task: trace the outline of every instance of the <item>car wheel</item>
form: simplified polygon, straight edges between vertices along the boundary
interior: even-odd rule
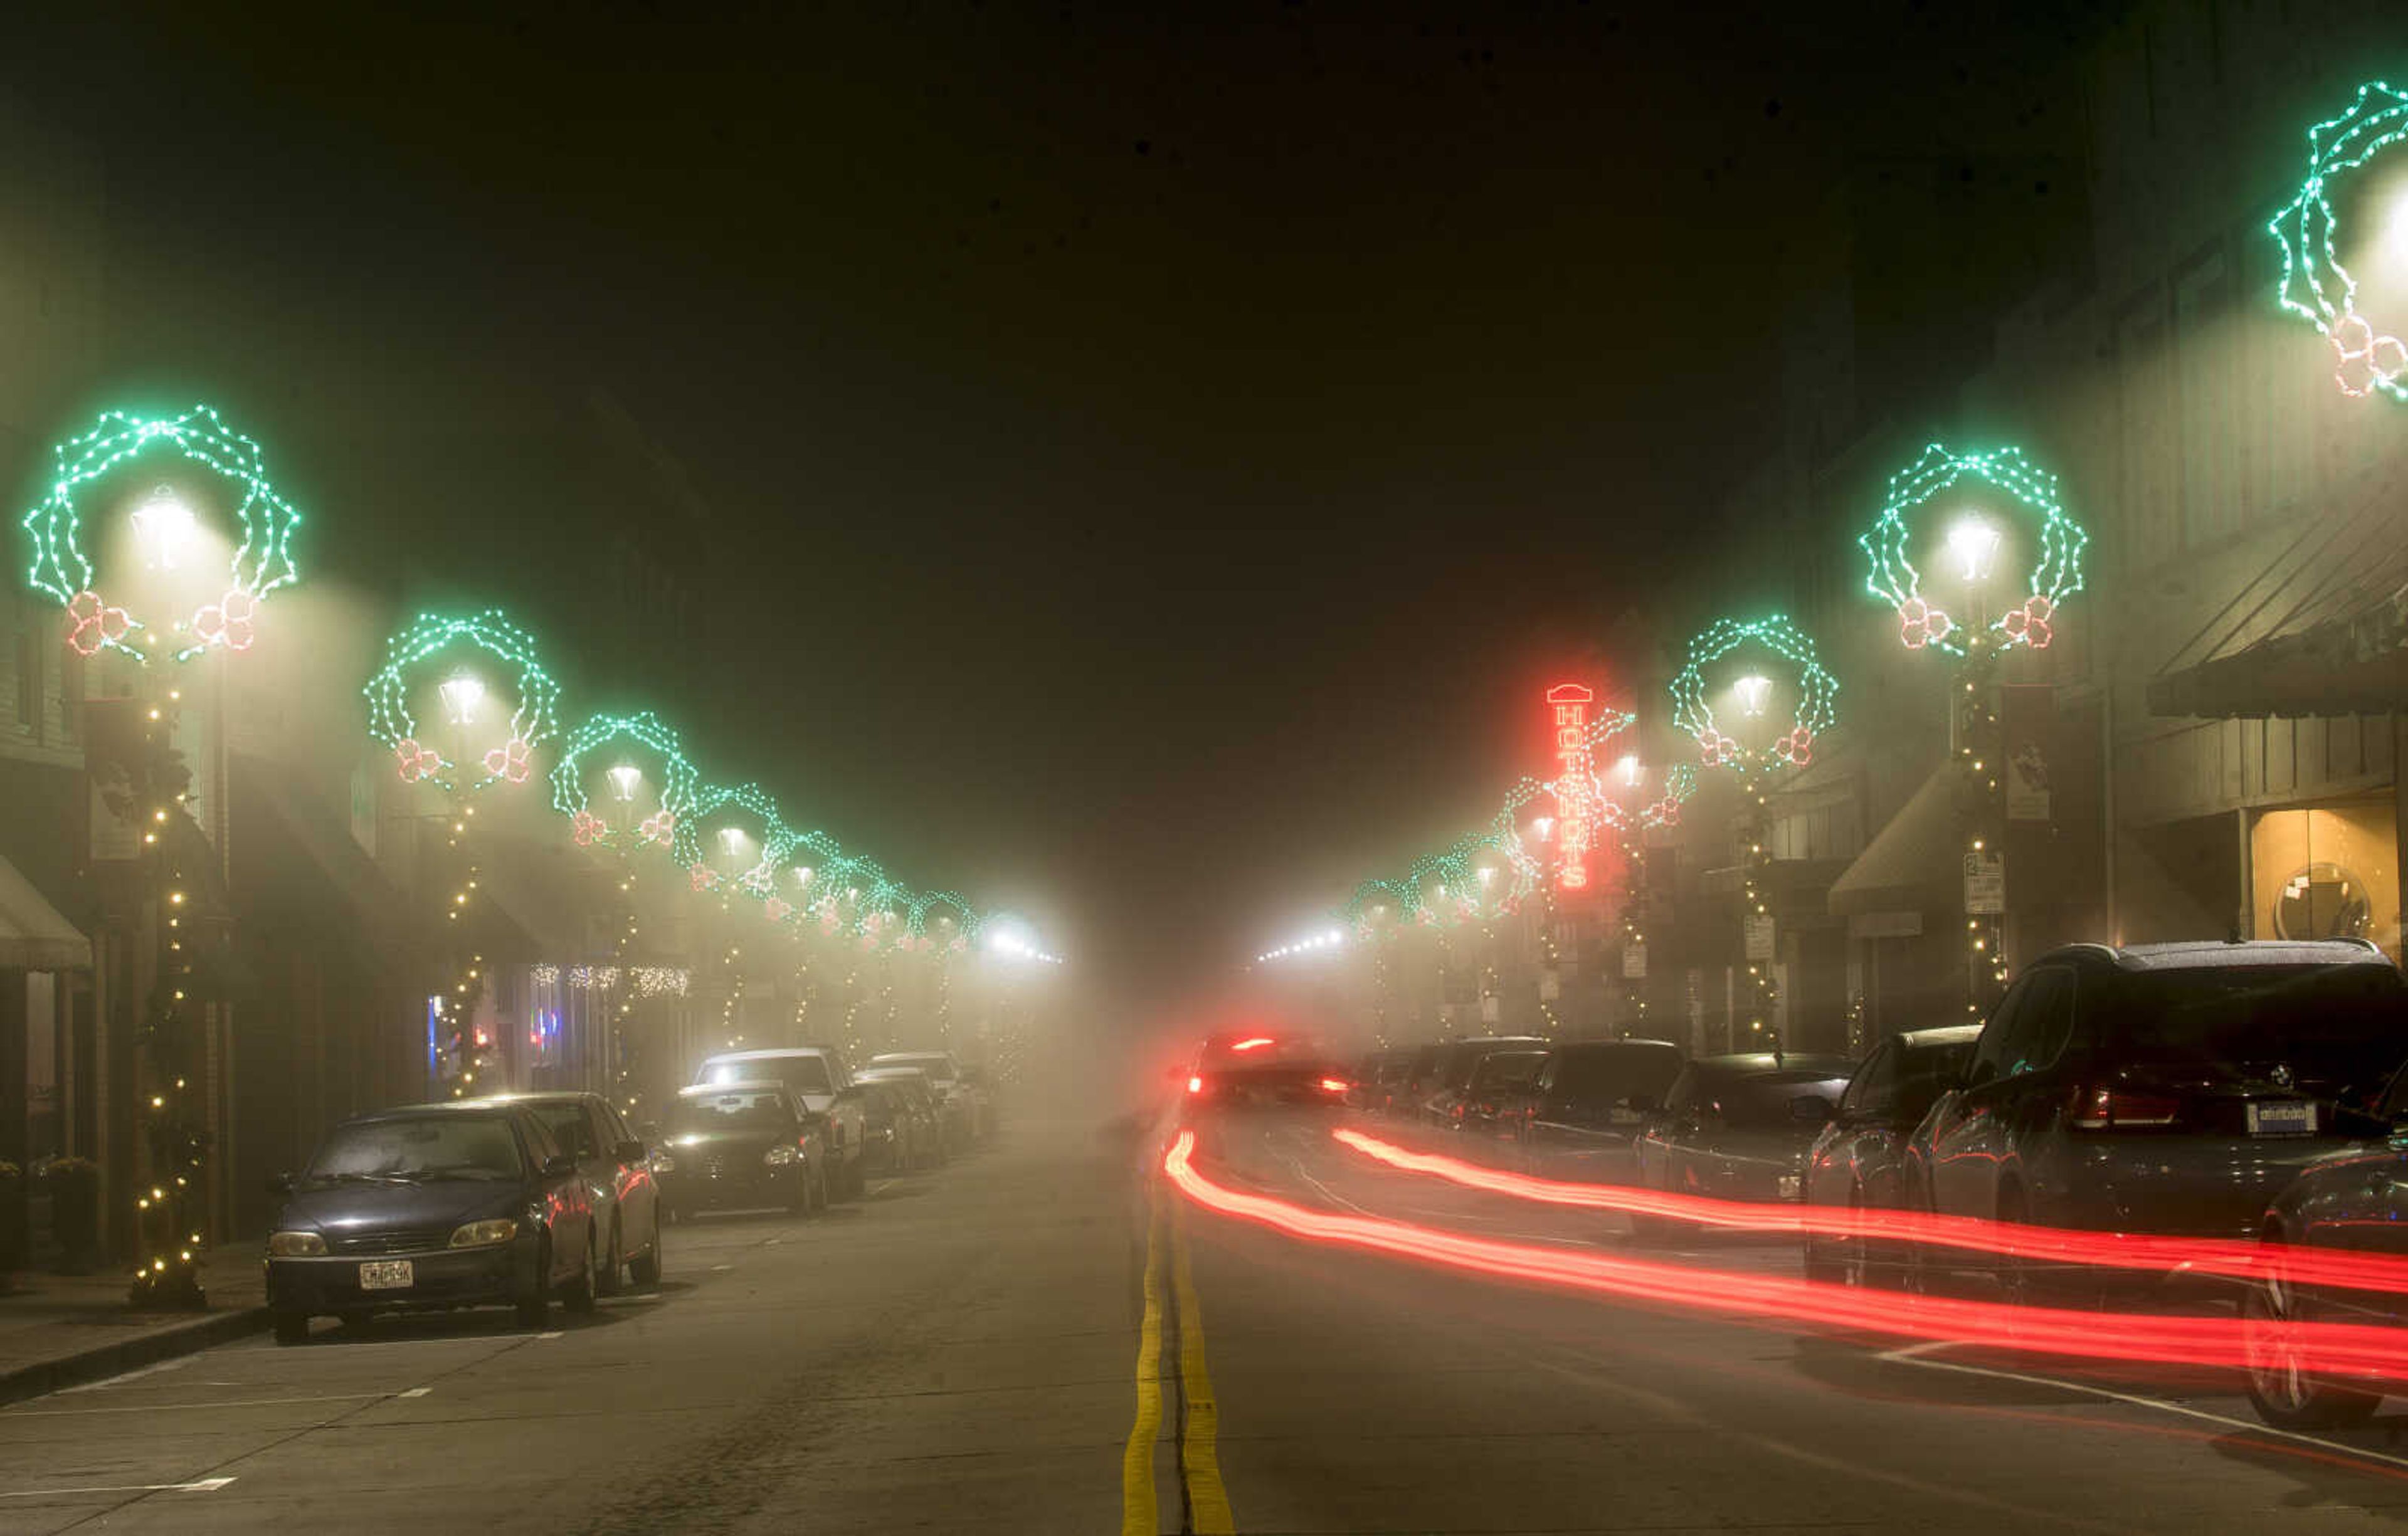
[[[2305,1319],[2298,1292],[2278,1270],[2244,1293],[2242,1302],[2246,1392],[2260,1417],[2273,1427],[2296,1430],[2336,1429],[2359,1424],[2372,1415],[2380,1401],[2380,1394],[2340,1385],[2310,1372],[2298,1336]]]
[[[806,1216],[813,1213],[819,1206],[814,1197],[813,1179],[810,1166],[807,1160],[796,1177],[793,1189],[785,1208],[789,1215]]]
[[[542,1330],[550,1319],[549,1276],[551,1260],[548,1243],[538,1250],[534,1286],[532,1293],[518,1300],[514,1304],[516,1319],[521,1327],[532,1330]]]
[[[846,1165],[842,1172],[841,1180],[844,1192],[841,1198],[849,1201],[861,1199],[866,1189],[866,1173],[860,1159],[856,1157]]]
[[[651,1243],[645,1251],[629,1261],[629,1277],[635,1285],[648,1288],[658,1285],[662,1271],[662,1238],[658,1216]]]
[[[292,1346],[305,1344],[309,1336],[308,1315],[298,1311],[280,1309],[272,1314],[274,1340],[280,1346]]]
[[[1844,1239],[1840,1245],[1838,1264],[1840,1281],[1849,1287],[1861,1289],[1895,1285],[1896,1259],[1885,1247],[1878,1250],[1870,1239],[1858,1235]],[[1852,1186],[1849,1208],[1851,1216],[1861,1216],[1867,1208],[1861,1183]]]
[[[562,1294],[561,1301],[565,1311],[574,1315],[591,1314],[595,1306],[597,1265],[589,1231],[583,1266],[579,1277],[571,1282]]]
[[[622,1289],[623,1254],[620,1217],[614,1212],[607,1252],[603,1265],[598,1273],[598,1290],[605,1295],[618,1295]]]
[[[830,1207],[831,1202],[828,1173],[824,1162],[808,1168],[806,1174],[808,1209],[814,1213],[824,1214]]]

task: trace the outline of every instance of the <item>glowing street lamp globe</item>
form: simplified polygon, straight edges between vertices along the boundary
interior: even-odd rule
[[[1761,675],[1752,674],[1736,680],[1734,690],[1741,703],[1744,716],[1758,718],[1764,715],[1772,687],[1770,679]]]
[[[130,518],[146,553],[146,562],[154,569],[169,572],[178,571],[199,533],[194,510],[168,485],[161,484]]]
[[[452,724],[466,726],[473,723],[485,694],[484,684],[473,675],[464,672],[451,676],[441,683],[438,690],[449,718]]]
[[[644,778],[640,769],[631,763],[622,763],[608,770],[607,775],[611,785],[614,798],[621,804],[631,804]]]
[[[1997,526],[1978,517],[1968,516],[1954,525],[1947,534],[1946,545],[1950,558],[1958,568],[1962,580],[1969,585],[1977,585],[1987,580],[2001,543],[2001,532]]]

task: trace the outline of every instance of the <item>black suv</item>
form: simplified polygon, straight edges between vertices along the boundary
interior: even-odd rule
[[[1941,1095],[1908,1148],[1914,1202],[1942,1214],[2088,1230],[2241,1239],[2256,1237],[2269,1202],[2305,1168],[2363,1131],[2388,1080],[2408,1055],[2408,984],[2383,952],[2364,941],[2262,942],[2061,947],[2027,965],[1984,1025],[1961,1084]],[[2044,1275],[2008,1261],[1989,1268],[2014,1300]],[[1963,1262],[1954,1250],[1918,1254],[1926,1263]]]

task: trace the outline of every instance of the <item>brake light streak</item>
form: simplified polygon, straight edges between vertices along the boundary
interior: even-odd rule
[[[1548,1285],[1584,1293],[1784,1323],[1814,1325],[1956,1344],[2109,1360],[2240,1369],[2248,1363],[2253,1348],[2238,1317],[2114,1315],[1878,1291],[1817,1281],[1742,1273],[1479,1237],[1385,1218],[1313,1210],[1280,1199],[1227,1188],[1200,1174],[1193,1165],[1194,1132],[1182,1130],[1163,1159],[1162,1173],[1186,1198],[1206,1209],[1304,1240],[1381,1253],[1476,1274]],[[2408,1330],[2359,1324],[2288,1324],[2286,1342],[2320,1373],[2362,1377],[2408,1378]]]
[[[1340,1144],[1391,1167],[1521,1200],[1680,1220],[1699,1226],[1891,1243],[1914,1243],[2042,1261],[2143,1271],[2189,1271],[2243,1280],[2262,1279],[2277,1268],[2288,1283],[2408,1294],[2408,1259],[2336,1250],[2242,1242],[2065,1230],[1891,1209],[1819,1207],[1792,1202],[1748,1202],[1662,1192],[1628,1187],[1555,1181],[1476,1166],[1446,1156],[1415,1152],[1343,1127],[1331,1132]]]

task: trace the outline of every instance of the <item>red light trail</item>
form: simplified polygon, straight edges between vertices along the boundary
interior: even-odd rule
[[[1214,1184],[1193,1167],[1194,1131],[1182,1130],[1161,1164],[1164,1173],[1185,1197],[1202,1208],[1304,1240],[1381,1253],[1477,1274],[1543,1284],[1585,1293],[1794,1324],[1817,1325],[1960,1344],[2120,1361],[2242,1369],[2251,1357],[2240,1318],[2104,1314],[1870,1290],[1825,1282],[1739,1273],[1468,1235],[1385,1218],[1321,1211]],[[2286,1350],[2322,1374],[2408,1379],[2408,1330],[2358,1324],[2295,1323],[2283,1330]]]
[[[1818,1207],[1791,1202],[1744,1202],[1616,1186],[1554,1181],[1484,1168],[1444,1156],[1413,1152],[1349,1128],[1331,1131],[1335,1140],[1390,1167],[1526,1201],[1659,1217],[1715,1228],[1936,1245],[2042,1261],[2146,1271],[2187,1271],[2243,1279],[2263,1279],[2278,1266],[2287,1282],[2373,1291],[2408,1292],[2408,1259],[2329,1249],[2268,1245],[2245,1242],[2074,1230],[1892,1209]]]

